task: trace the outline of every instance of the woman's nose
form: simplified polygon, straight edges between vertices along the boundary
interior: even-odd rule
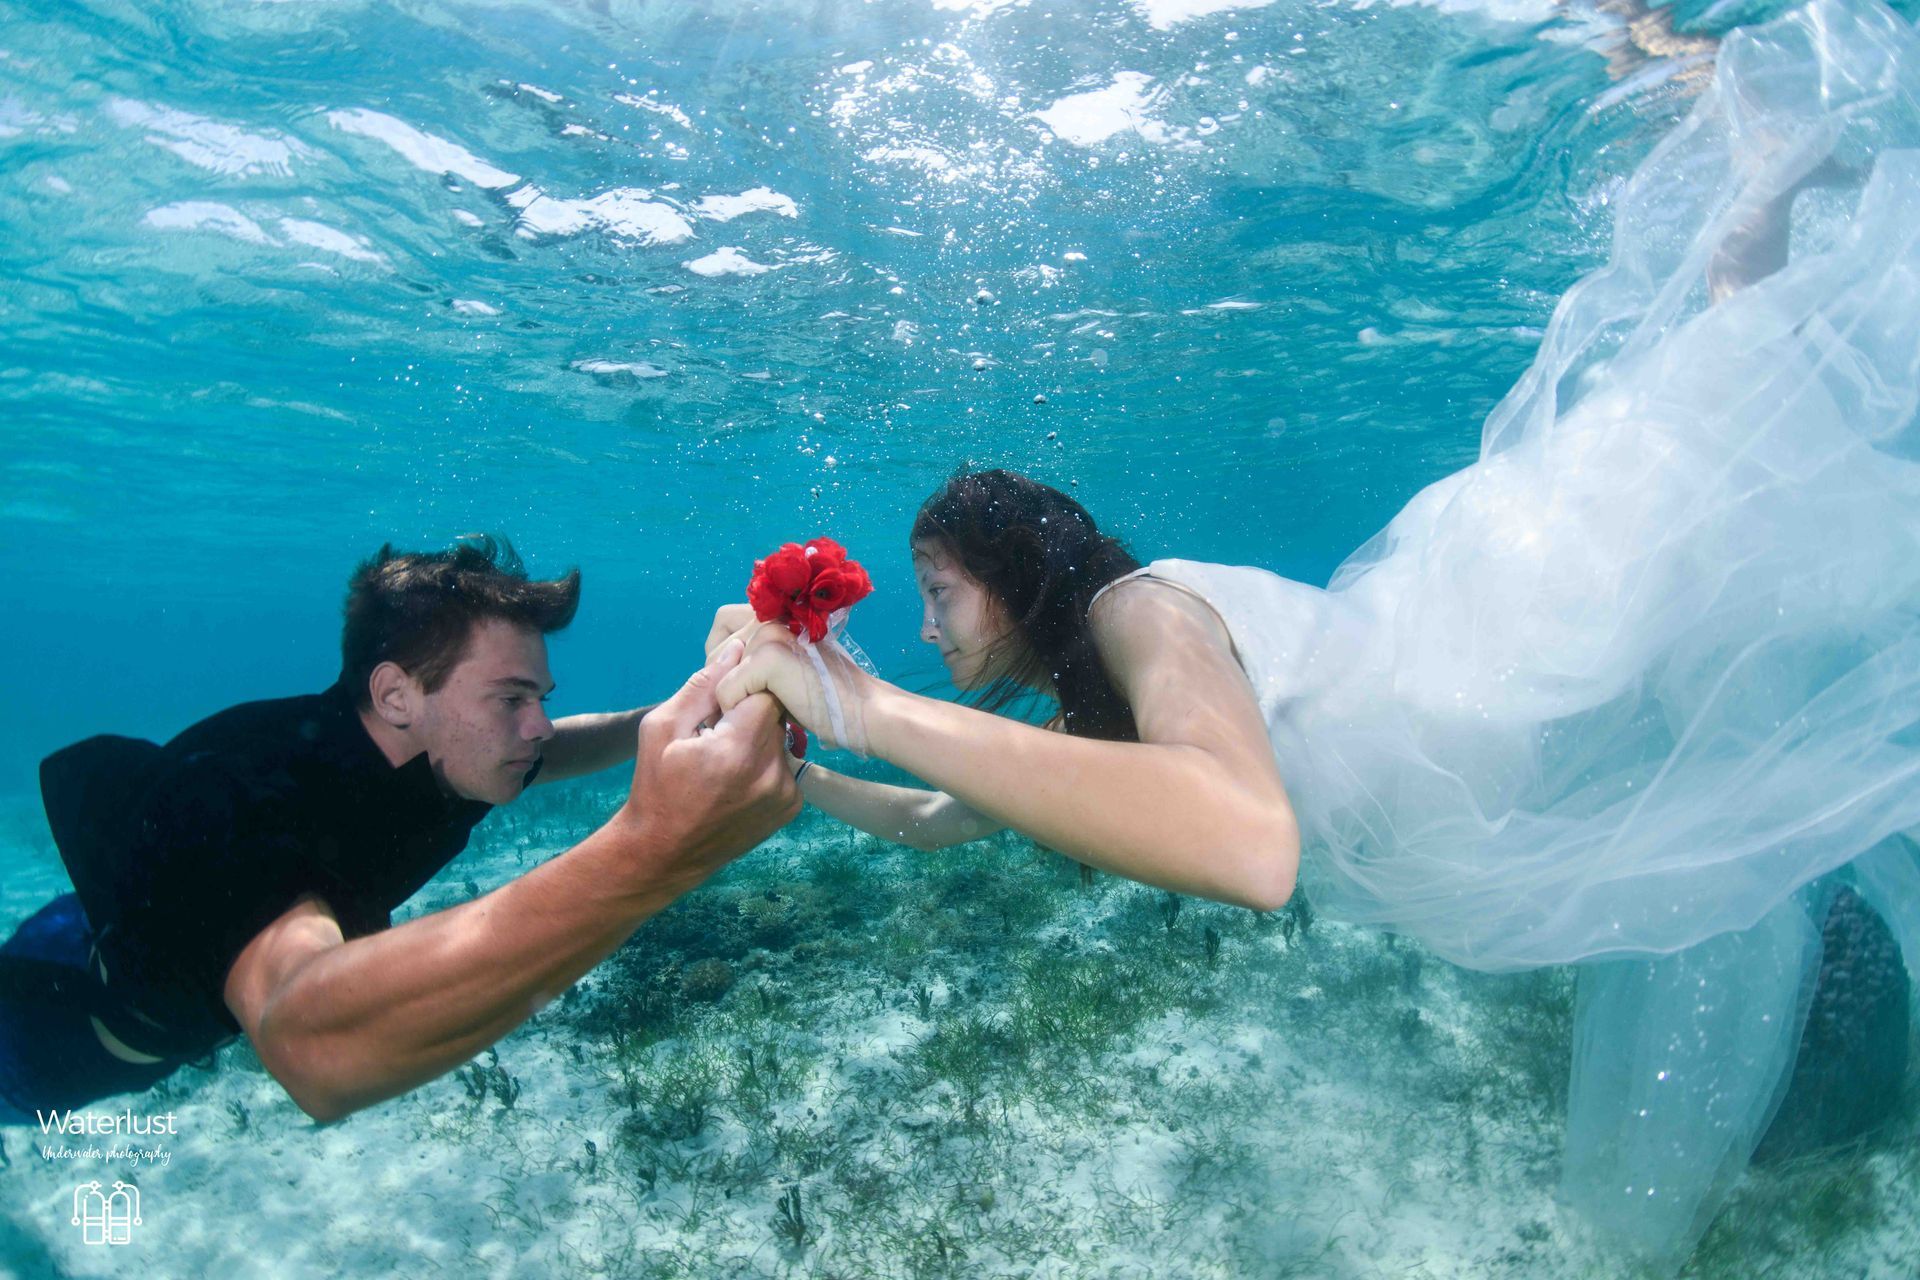
[[[920,637],[924,642],[937,645],[939,641],[939,632],[931,610],[929,608],[923,615]]]

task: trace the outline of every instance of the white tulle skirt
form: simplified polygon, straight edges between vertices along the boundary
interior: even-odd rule
[[[1250,569],[1161,560],[1150,572],[1191,585],[1220,609],[1262,702],[1306,839],[1301,883],[1325,915],[1411,934],[1456,963],[1489,970],[1582,962],[1566,1193],[1654,1257],[1683,1257],[1766,1128],[1790,1070],[1821,945],[1817,920],[1837,882],[1849,881],[1891,925],[1911,966],[1920,961],[1920,866],[1898,833],[1920,826],[1920,121],[1920,37],[1880,4],[1825,1],[1724,41],[1713,86],[1620,193],[1611,261],[1565,295],[1530,370],[1487,421],[1480,461],[1424,490],[1319,591]],[[1859,180],[1800,193],[1786,268],[1709,307],[1706,270],[1737,227],[1828,159]]]

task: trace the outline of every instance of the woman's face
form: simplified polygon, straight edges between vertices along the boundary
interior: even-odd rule
[[[921,639],[938,647],[954,686],[964,692],[986,686],[1005,668],[1013,640],[1011,624],[1002,605],[981,582],[969,575],[942,545],[918,540],[912,544],[912,560],[923,607]]]

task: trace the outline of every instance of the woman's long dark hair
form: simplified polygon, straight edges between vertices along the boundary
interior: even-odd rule
[[[1104,586],[1140,566],[1118,539],[1101,533],[1085,508],[1065,493],[1008,470],[963,470],[950,477],[919,509],[910,538],[942,547],[1005,607],[1024,646],[1012,669],[994,680],[976,701],[985,710],[1001,710],[1049,677],[1058,697],[1065,731],[1081,736],[1133,741],[1138,735],[1132,711],[1108,676],[1091,637],[1087,613],[1092,598]]]

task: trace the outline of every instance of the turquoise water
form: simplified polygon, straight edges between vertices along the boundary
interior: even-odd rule
[[[783,540],[830,532],[870,566],[879,588],[853,629],[884,672],[917,687],[941,687],[919,644],[904,535],[918,501],[957,464],[1010,465],[1072,490],[1139,553],[1261,565],[1317,583],[1421,487],[1476,457],[1482,418],[1526,366],[1559,294],[1606,255],[1610,195],[1698,90],[1682,59],[1645,58],[1609,74],[1620,18],[1553,4],[886,3],[835,5],[206,3],[0,4],[0,404],[8,428],[0,516],[13,599],[0,628],[16,677],[1,765],[7,927],[59,885],[33,802],[37,759],[88,732],[165,736],[220,705],[323,687],[336,671],[338,607],[350,566],[384,542],[433,547],[476,528],[508,533],[537,574],[584,570],[581,617],[554,645],[557,714],[656,699],[691,668],[713,606],[741,596],[752,559]],[[1189,1274],[1617,1275],[1551,1216],[1569,998],[1564,978],[1481,980],[1330,926],[1305,934],[1203,904],[1169,922],[1159,894],[1111,881],[1084,890],[1057,859],[1014,845],[929,866],[856,841],[857,864],[819,862],[846,838],[813,824],[725,876],[665,935],[583,985],[582,1003],[501,1046],[527,1102],[454,1081],[317,1135],[238,1048],[169,1096],[201,1125],[176,1166],[141,1179],[177,1216],[145,1237],[149,1265],[291,1275],[471,1268],[489,1274],[1143,1274],[1154,1257],[1192,1257]],[[1911,1274],[1912,1162],[1880,1152],[1758,1183],[1695,1262],[1699,1274],[1810,1274],[1840,1257],[1861,1274]],[[449,906],[578,837],[613,794],[593,783],[502,815],[417,905]],[[49,1210],[66,1177],[12,1146],[0,1247],[25,1274],[110,1274]],[[1147,1190],[1096,1158],[1133,1142],[1179,1146],[1185,1172]],[[1138,1002],[1137,1020],[1088,1018],[1071,1034],[1016,1033],[1047,1003]],[[1715,34],[1784,5],[1685,5],[1676,26]],[[1043,991],[1039,949],[1061,936],[1103,961]],[[211,1239],[255,1211],[297,1244],[282,1255]],[[818,1196],[811,1240],[780,1236],[780,1187]],[[394,1233],[378,1193],[438,1176]],[[869,1070],[885,1075],[899,1105],[859,1112]],[[1273,1040],[1274,1006],[1317,1034],[1292,1048]],[[612,1034],[627,1016],[652,1026],[639,1049]]]
[[[1608,191],[1685,104],[1669,84],[1613,104],[1594,20],[1518,8],[1516,22],[1428,7],[1271,6],[1154,25],[1151,7],[1084,5],[650,6],[261,4],[9,6],[0,22],[5,296],[0,391],[12,432],[0,525],[20,599],[5,622],[7,649],[30,671],[0,765],[4,790],[29,792],[38,755],[83,731],[167,732],[220,700],[310,686],[328,674],[336,610],[349,564],[384,541],[436,545],[475,527],[506,531],[538,572],[582,566],[587,605],[560,653],[563,710],[647,697],[687,662],[714,602],[739,596],[752,556],[796,534],[831,529],[874,566],[884,589],[861,613],[862,641],[890,665],[914,656],[903,530],[918,499],[960,461],[1007,463],[1065,483],[1146,553],[1253,562],[1317,582],[1421,485],[1473,457],[1482,416],[1524,367],[1555,298],[1605,247]],[[596,197],[651,191],[625,227],[588,227]],[[1104,92],[1066,140],[1042,118],[1064,100]],[[706,277],[686,267],[726,248],[768,271]],[[720,222],[712,200],[765,190],[769,207]],[[554,203],[530,222],[512,201],[533,189]]]

